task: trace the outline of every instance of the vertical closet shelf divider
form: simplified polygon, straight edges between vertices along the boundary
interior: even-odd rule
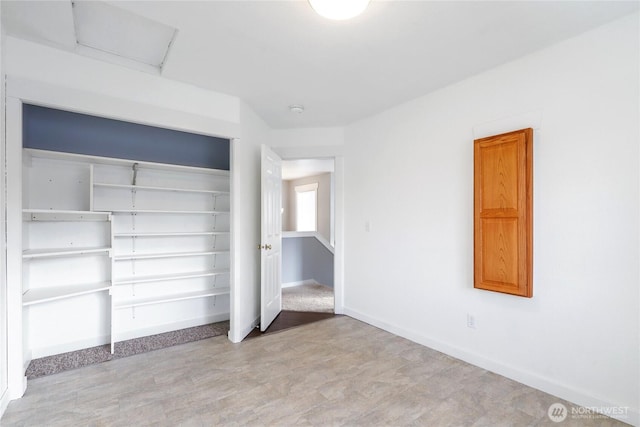
[[[111,306],[114,229],[112,212],[97,209],[94,203],[94,191],[95,169],[93,162],[81,155],[23,148],[23,173],[25,177],[23,204],[23,223],[28,237],[23,242],[23,274],[22,278],[24,315],[29,319],[24,325],[25,342],[28,347],[28,360],[79,349],[86,342],[93,342],[110,333],[105,329],[104,315],[108,320]],[[49,324],[57,324],[61,332],[54,343],[50,339]],[[76,316],[83,318],[82,327],[72,328],[65,326],[65,322],[76,321]]]
[[[22,257],[25,268],[32,263],[40,263],[37,273],[24,273],[24,314],[29,317],[26,344],[36,357],[58,354],[61,347],[77,350],[87,340],[110,342],[111,353],[118,341],[230,319],[228,303],[230,273],[228,264],[230,231],[227,220],[217,216],[228,215],[229,171],[35,149],[23,148],[23,171],[26,175],[23,222],[44,222],[30,226],[34,240],[25,239]],[[87,328],[65,328],[62,340],[53,343],[48,339],[43,314],[56,312],[61,307],[73,307],[67,313],[69,320],[81,312]],[[82,270],[71,275],[63,262],[73,264],[79,257]],[[41,238],[40,229],[44,229],[51,237]],[[134,321],[122,309],[131,308]],[[85,224],[104,220],[105,226]],[[69,222],[82,223],[82,227],[68,226]],[[207,301],[213,296],[213,306]],[[72,280],[65,282],[66,274]]]
[[[191,177],[172,181],[170,169],[165,176],[162,167],[153,166],[153,178],[159,178],[162,185],[145,184],[139,185],[141,174],[145,176],[149,165],[130,164],[132,172],[129,185],[101,180],[99,176],[93,187],[94,192],[99,188],[102,194],[110,194],[107,208],[113,210],[118,230],[114,232],[113,245],[115,252],[112,262],[114,296],[112,300],[112,352],[119,339],[119,323],[116,319],[118,310],[131,308],[132,320],[137,317],[136,308],[209,297],[213,296],[213,312],[221,312],[217,309],[219,295],[229,295],[229,286],[221,285],[219,275],[229,275],[228,267],[220,267],[219,257],[224,253],[229,254],[228,248],[223,250],[218,249],[221,242],[219,235],[230,233],[225,228],[221,229],[219,215],[228,213],[225,207],[221,207],[219,198],[230,195],[221,185],[228,188],[228,172],[207,171],[205,176],[219,177],[224,180],[205,189],[199,182],[202,171],[194,171],[192,177],[190,168],[180,168],[179,172]],[[162,265],[181,259],[197,259],[204,256],[211,261],[182,264],[177,265],[200,265],[199,270],[205,267],[206,271],[165,270]],[[180,239],[180,244],[202,238],[210,239],[201,250],[189,243],[181,252],[178,245],[174,248],[172,239]],[[173,281],[176,285],[172,292],[154,294],[154,284]],[[208,221],[195,220],[198,228],[190,227],[192,215],[199,217],[204,214],[209,217]],[[123,205],[124,200],[116,194],[125,190],[130,190],[130,202]],[[131,277],[122,277],[123,271],[116,267],[122,263],[130,263],[126,270]],[[138,214],[145,216],[143,227],[138,231]],[[149,271],[154,271],[154,262],[158,264],[160,274],[148,275]],[[126,224],[120,221],[126,214],[130,215],[130,222]],[[146,239],[160,239],[161,244],[153,245]],[[207,195],[212,205],[205,206],[200,203],[206,200]],[[191,285],[192,279],[201,283],[199,288]],[[123,238],[129,238],[129,244],[117,243]],[[138,273],[138,262],[147,264]],[[126,298],[122,286],[129,286]],[[165,285],[159,289],[169,289],[172,285]],[[94,206],[99,206],[98,202],[94,199]],[[99,196],[95,192],[91,199]],[[164,196],[150,196],[159,193]],[[206,278],[213,275],[213,280]]]

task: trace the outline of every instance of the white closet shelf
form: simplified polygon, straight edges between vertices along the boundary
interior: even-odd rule
[[[129,159],[123,159],[71,153],[61,152],[30,148],[25,148],[24,152],[29,156],[37,158],[83,162],[90,162],[95,164],[106,165],[130,167],[137,163],[140,168],[168,171],[172,171],[194,173],[199,173],[209,175],[230,176],[229,171],[225,170],[171,164],[159,163]]]
[[[109,211],[115,214],[124,213],[128,213],[135,214],[133,213],[150,214],[211,214],[215,215],[222,214],[229,214],[230,212],[226,211],[204,210],[206,211],[184,210],[185,211],[177,210],[152,210],[132,209],[122,210],[114,209]]]
[[[110,212],[92,211],[59,210],[51,209],[23,209],[23,220],[26,221],[110,221]]]
[[[228,235],[231,233],[227,231],[220,232],[212,231],[204,231],[200,232],[143,232],[121,233],[117,233],[113,236],[117,238],[134,237],[168,237],[191,236],[221,235]]]
[[[228,195],[231,193],[228,191],[193,189],[188,188],[166,187],[151,186],[141,185],[118,184],[102,183],[94,183],[93,185],[97,187],[136,190],[161,191],[176,192],[201,193],[216,195]]]
[[[202,256],[215,255],[229,253],[227,249],[226,251],[202,251],[188,252],[166,253],[144,254],[145,253],[137,254],[130,254],[115,256],[114,261],[130,260],[141,259],[149,259],[170,258],[179,257]]]
[[[230,269],[217,269],[215,270],[200,272],[175,273],[171,274],[148,276],[141,276],[124,278],[113,281],[114,286],[119,285],[126,285],[140,283],[146,283],[194,278],[209,277],[229,273]]]
[[[23,250],[23,258],[28,259],[52,257],[75,256],[104,253],[110,255],[111,247],[68,247],[66,248],[55,248],[39,249]]]
[[[97,292],[110,290],[111,282],[102,282],[83,285],[70,285],[54,286],[42,288],[28,289],[23,295],[23,306],[26,306],[53,301]]]
[[[221,287],[219,288],[214,288],[202,291],[191,292],[170,294],[161,296],[157,296],[146,298],[136,298],[124,299],[114,302],[114,308],[117,309],[131,308],[141,306],[157,304],[191,299],[225,295],[230,293],[230,287]]]

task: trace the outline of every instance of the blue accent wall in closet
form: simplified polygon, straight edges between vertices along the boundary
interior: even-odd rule
[[[230,141],[226,139],[93,116],[27,104],[23,104],[23,147],[30,148],[115,158],[226,170],[230,169]]]

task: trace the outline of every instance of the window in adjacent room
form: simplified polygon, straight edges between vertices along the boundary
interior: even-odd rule
[[[317,192],[318,184],[314,182],[313,184],[301,185],[295,187],[296,201],[296,231],[317,231]]]

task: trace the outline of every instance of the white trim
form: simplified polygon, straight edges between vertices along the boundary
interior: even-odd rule
[[[466,362],[534,388],[582,406],[592,408],[620,407],[620,405],[588,394],[578,389],[557,382],[553,379],[546,377],[495,361],[462,348],[451,345],[425,335],[417,331],[403,328],[396,325],[347,307],[344,307],[344,314],[396,335],[433,349]],[[635,408],[628,408],[628,413],[626,418],[611,417],[633,425],[638,425],[640,421],[640,412]]]
[[[216,119],[211,117],[134,101],[126,99],[111,97],[94,92],[79,90],[37,81],[7,76],[5,98],[6,159],[5,157],[7,226],[7,301],[8,361],[8,381],[9,399],[13,400],[23,396],[27,384],[23,367],[26,360],[23,347],[22,278],[22,138],[22,102],[85,114],[177,130],[231,139],[240,134],[240,123]],[[232,269],[230,284],[233,290],[234,277]],[[236,305],[231,305],[230,309],[232,313]]]
[[[6,155],[5,130],[5,77],[4,73],[5,63],[5,49],[4,30],[2,27],[1,10],[0,12],[0,418],[2,417],[7,407],[9,401],[8,374],[8,340],[7,315],[7,287],[8,285],[6,273],[6,205],[5,168]]]
[[[230,195],[229,206],[230,210],[229,223],[229,229],[230,233],[229,246],[230,255],[229,260],[229,266],[230,270],[229,279],[230,294],[229,298],[230,310],[230,319],[229,317],[230,327],[228,333],[228,339],[232,342],[237,343],[243,339],[238,337],[241,333],[238,329],[240,326],[240,314],[242,310],[241,302],[237,295],[237,283],[239,283],[239,273],[235,266],[235,257],[237,242],[237,234],[235,230],[237,219],[237,213],[235,209],[235,205],[238,201],[238,197],[234,195],[237,188],[239,188],[238,181],[238,175],[234,171],[234,167],[236,159],[236,148],[240,141],[236,138],[230,139],[230,166],[229,187]]]
[[[330,173],[330,230],[329,243],[332,248],[335,244],[335,159],[334,161],[334,171]]]
[[[306,280],[298,281],[283,283],[281,285],[282,288],[287,288],[305,285],[308,285],[321,284],[314,279],[308,279]]]
[[[9,400],[8,373],[8,361],[9,353],[8,346],[9,342],[7,325],[8,317],[7,286],[8,287],[6,264],[7,259],[6,234],[6,209],[7,207],[5,179],[6,151],[5,103],[5,92],[4,57],[5,44],[0,16],[0,136],[0,419],[6,410]]]
[[[344,314],[344,304],[344,168],[343,145],[326,146],[273,147],[273,150],[280,155],[283,160],[288,160],[312,158],[334,158],[334,210],[335,214],[334,245],[334,314]]]
[[[131,331],[124,331],[117,334],[115,345],[123,341],[177,330],[224,321],[229,319],[229,313],[219,313],[214,315],[184,320]],[[111,343],[109,335],[104,335],[83,340],[79,340],[63,344],[32,349],[30,360],[36,359],[54,354],[58,354],[107,344]]]
[[[48,356],[55,354],[59,354],[97,346],[105,345],[110,343],[110,335],[101,335],[103,336],[94,337],[86,339],[43,347],[33,348],[29,351],[28,357],[26,358],[29,362],[35,359]],[[25,370],[28,365],[28,362],[25,367]]]
[[[17,98],[26,103],[48,107],[62,109],[68,111],[159,127],[225,138],[233,138],[240,134],[240,124],[216,119],[208,116],[201,116],[191,113],[128,100],[120,98],[114,98],[97,93],[51,85],[46,83],[8,76],[6,96]]]
[[[246,327],[239,331],[238,331],[237,335],[233,336],[231,334],[231,330],[229,331],[229,335],[228,337],[231,342],[236,343],[240,342],[256,328],[260,325],[260,316],[252,321],[250,325]]]
[[[127,340],[178,330],[224,321],[229,319],[229,312],[224,313],[219,313],[207,316],[184,320],[178,322],[174,322],[161,325],[157,325],[142,329],[137,329],[130,331],[125,331],[117,333],[117,339],[115,342],[116,348],[119,342]]]
[[[0,418],[1,418],[5,411],[10,401],[8,389],[3,392],[3,393],[0,397]]]
[[[344,314],[344,238],[345,240],[344,229],[344,157],[335,157],[335,161],[334,165],[335,169],[334,175],[335,179],[334,206],[335,217],[334,242],[334,310],[335,314]]]
[[[6,134],[6,174],[5,189],[6,193],[7,259],[7,299],[8,381],[9,399],[13,400],[22,397],[26,388],[26,379],[23,368],[26,360],[23,345],[22,259],[22,103],[19,99],[6,96],[6,120],[5,124]]]

